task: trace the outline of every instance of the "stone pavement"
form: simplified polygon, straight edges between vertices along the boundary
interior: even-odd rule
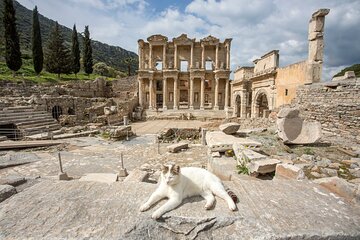
[[[156,134],[158,133],[165,128],[198,128],[207,124],[209,123],[195,120],[151,120],[153,121],[139,122],[135,122],[131,124],[132,128],[132,129],[137,135],[150,134]]]
[[[138,209],[154,190],[157,185],[148,183],[138,182],[127,183],[123,182],[117,182],[110,185],[103,183],[71,181],[67,182],[45,180],[0,203],[0,239],[7,239],[122,239],[278,239],[360,239],[360,210],[358,205],[353,205],[312,183],[307,181],[276,180],[272,181],[248,180],[236,180],[224,183],[239,197],[238,211],[231,212],[224,201],[218,198],[214,209],[207,212],[204,208],[205,201],[201,197],[190,198],[176,209],[164,215],[164,218],[157,221],[151,219],[151,213],[164,203],[161,202],[147,212],[141,213]]]

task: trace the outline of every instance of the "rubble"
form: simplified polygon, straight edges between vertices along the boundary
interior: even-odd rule
[[[178,144],[173,144],[169,146],[167,146],[167,148],[168,152],[175,153],[176,153],[182,150],[183,149],[187,149],[188,147],[188,143],[176,143]]]
[[[236,133],[240,127],[240,124],[236,123],[231,123],[233,122],[229,123],[221,124],[219,127],[220,130],[226,134],[227,134],[231,135]]]

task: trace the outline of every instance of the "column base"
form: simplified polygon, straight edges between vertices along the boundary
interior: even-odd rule
[[[194,108],[195,107],[191,106],[190,105],[189,110],[194,110]]]
[[[219,110],[219,106],[215,106],[214,105],[213,110]]]
[[[200,110],[205,110],[203,106],[200,106]]]
[[[167,106],[163,106],[162,110],[163,108],[163,110],[167,110]]]
[[[178,107],[176,106],[173,107],[174,110],[178,110]]]

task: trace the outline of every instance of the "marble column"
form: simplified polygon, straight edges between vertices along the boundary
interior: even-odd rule
[[[247,97],[246,90],[242,90],[241,95],[241,102],[240,117],[243,118],[247,118],[246,114],[247,102]]]
[[[216,45],[215,60],[215,69],[218,69],[219,67],[218,63],[219,63],[218,55],[219,49],[219,44]]]
[[[166,62],[166,42],[163,46],[163,58],[162,62],[163,60],[162,67],[164,69],[168,68],[167,67]]]
[[[139,99],[139,103],[140,107],[143,107],[143,92],[142,83],[142,79],[140,78],[138,78],[138,93],[139,93],[138,95]]]
[[[141,46],[140,45],[138,50],[139,58],[139,63],[138,67],[140,71],[142,68],[143,59],[142,61],[143,55],[143,50]]]
[[[177,57],[178,59],[177,54],[177,46],[175,43],[174,47],[175,45],[174,54],[174,68],[177,69],[178,69],[178,61]]]
[[[176,78],[178,77],[174,78],[174,93],[173,95],[174,105],[173,109],[176,110],[178,110],[178,78]]]
[[[204,110],[204,98],[205,92],[204,94],[205,90],[205,78],[202,77],[201,80],[201,84],[200,99],[200,110]]]
[[[149,54],[149,69],[152,70],[153,68],[153,62],[151,61],[153,61],[152,57],[153,59],[152,52],[152,46],[153,45],[149,44],[149,49],[150,47]]]
[[[229,70],[230,68],[230,45],[228,42],[226,49],[226,69]]]
[[[167,83],[167,78],[164,77],[163,80],[163,110],[167,110],[167,101],[168,103],[167,99],[168,101],[167,97],[168,99]]]
[[[153,80],[151,77],[149,80],[149,110],[153,110],[154,105],[153,104],[154,98],[153,93],[154,83],[153,85]]]
[[[225,81],[225,101],[224,110],[228,110],[229,100],[229,81],[227,78]]]
[[[190,60],[190,69],[194,68],[193,67],[193,57],[194,47],[194,43],[191,44]]]
[[[218,102],[219,102],[218,96],[219,94],[219,78],[217,77],[215,77],[215,91],[214,96],[215,94],[214,99],[214,105],[213,109],[215,110],[219,110]]]
[[[194,109],[193,105],[194,99],[194,78],[192,77],[190,77],[190,97],[189,101],[190,107],[189,106],[190,110],[192,110]]]
[[[202,45],[201,44],[202,48],[201,63],[201,68],[204,69],[205,67],[205,47],[206,46]]]

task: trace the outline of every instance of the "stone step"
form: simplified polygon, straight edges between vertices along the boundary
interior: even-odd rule
[[[17,112],[11,113],[13,112],[7,112],[5,111],[1,112],[1,115],[0,120],[4,118],[11,117],[28,116],[30,116],[42,114],[49,114],[48,112],[44,111],[36,111],[34,110],[30,112]]]
[[[46,132],[60,129],[62,127],[58,124],[49,124],[51,125],[35,126],[37,127],[27,128],[23,129],[24,133],[26,133],[26,135],[31,134],[35,134],[35,132],[39,132],[38,133],[42,132]]]
[[[39,120],[35,120],[23,122],[17,123],[18,128],[22,128],[33,127],[47,125],[51,124],[58,123],[55,119],[51,118],[46,118]]]
[[[35,111],[34,107],[30,106],[23,106],[19,107],[10,107],[4,108],[4,112],[5,111],[9,113],[27,112]]]
[[[0,121],[0,125],[3,124],[16,123],[14,124],[19,123],[29,121],[46,119],[53,118],[47,114],[41,114],[43,115],[38,114],[40,115],[29,116],[17,117],[1,118]]]

